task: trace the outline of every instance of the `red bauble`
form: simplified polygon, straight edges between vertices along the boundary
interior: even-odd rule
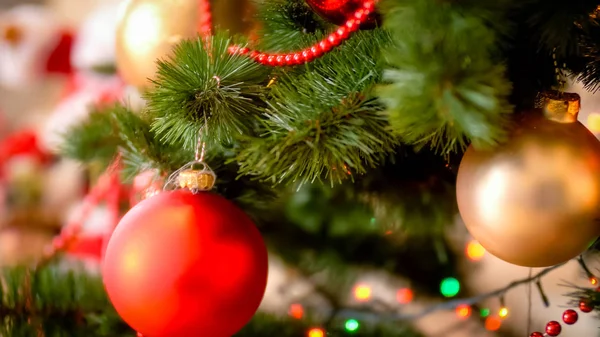
[[[306,0],[306,3],[320,16],[324,19],[336,25],[343,25],[348,19],[353,18],[354,13],[363,6],[365,0]],[[376,27],[380,21],[380,17],[377,13],[373,13],[369,17],[360,27],[367,29]]]
[[[185,189],[171,192],[164,192],[141,202],[131,209],[119,223],[108,244],[103,265],[103,280],[109,297],[120,316],[134,329],[146,337],[184,337],[195,336],[230,337],[243,327],[255,313],[263,297],[267,283],[268,269],[267,251],[259,232],[245,213],[224,198],[210,193],[193,194]]]
[[[529,337],[544,337],[544,335],[540,332],[535,332],[531,333]]]
[[[582,312],[587,313],[593,311],[594,307],[587,301],[582,299],[579,303],[579,308]]]
[[[571,325],[576,323],[578,319],[578,315],[576,311],[569,309],[563,313],[562,319],[566,324]]]
[[[562,329],[562,328],[559,322],[555,321],[551,321],[547,323],[546,328],[546,333],[550,336],[557,336],[561,333]]]

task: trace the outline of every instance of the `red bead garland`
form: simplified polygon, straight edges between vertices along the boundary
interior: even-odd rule
[[[575,324],[576,323],[578,319],[578,315],[577,312],[571,309],[569,309],[565,311],[562,316],[563,322],[569,325]]]
[[[529,337],[544,337],[544,335],[540,332],[535,332],[531,333]]]
[[[557,336],[561,333],[562,329],[562,328],[559,322],[555,321],[551,321],[549,322],[548,322],[545,329],[546,333],[550,336]]]
[[[238,46],[232,46],[228,49],[231,54],[236,54],[247,55],[257,62],[267,66],[295,66],[310,62],[329,52],[334,48],[340,45],[349,38],[351,34],[357,31],[360,27],[361,23],[365,21],[374,10],[376,0],[365,0],[361,8],[354,12],[353,16],[348,20],[334,32],[324,39],[312,46],[299,51],[281,54],[270,54],[257,51],[252,51],[247,48],[242,48]]]

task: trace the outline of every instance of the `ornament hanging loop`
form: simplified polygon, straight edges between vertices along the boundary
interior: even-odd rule
[[[203,140],[203,132],[206,127],[206,116],[205,119],[205,125],[200,129],[195,152],[195,160],[188,163],[170,175],[164,187],[165,190],[187,189],[195,193],[212,190],[216,181],[216,175],[212,169],[204,162],[206,155],[206,144]]]

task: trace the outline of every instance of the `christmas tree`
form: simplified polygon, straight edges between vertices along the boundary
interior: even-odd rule
[[[571,260],[577,260],[594,286],[598,282],[586,262],[595,251],[600,207],[600,143],[577,119],[581,101],[578,95],[565,92],[566,81],[580,82],[592,93],[600,86],[598,2],[379,0],[270,0],[225,11],[240,13],[227,28],[215,24],[220,15],[208,1],[131,0],[124,7],[117,32],[117,71],[128,84],[138,87],[145,102],[139,107],[127,101],[95,105],[87,118],[62,134],[59,153],[101,173],[84,202],[90,207],[106,201],[118,225],[104,248],[101,276],[63,264],[61,258],[80,242],[81,227],[68,225],[53,242],[53,249],[33,265],[5,268],[0,289],[1,336],[214,336],[421,336],[412,321],[438,310],[454,310],[465,319],[478,310],[487,329],[496,331],[509,312],[503,302],[497,315],[477,306],[486,298],[502,296],[517,286],[536,284],[545,299],[539,279]],[[541,269],[498,290],[472,297],[462,293],[458,259],[448,237],[458,213],[475,239],[470,252],[476,256],[484,249],[508,263]],[[313,297],[298,298],[285,315],[255,314],[265,292],[269,260],[276,258],[311,283]],[[415,294],[434,299],[439,303],[412,314],[374,299],[369,286],[356,281],[364,270],[376,270],[411,280],[411,286],[397,291],[397,303],[409,303]],[[531,337],[563,335],[582,316],[600,307],[600,297],[595,288],[571,287],[572,307],[543,327],[531,327]],[[0,160],[11,153],[0,151]],[[110,66],[97,71],[113,72]]]

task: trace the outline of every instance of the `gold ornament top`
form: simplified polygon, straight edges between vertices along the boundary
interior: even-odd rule
[[[536,107],[542,109],[546,118],[559,123],[573,123],[577,121],[579,110],[580,112],[581,101],[580,96],[575,93],[568,93],[553,90],[545,92],[539,95]]]
[[[216,178],[214,174],[210,171],[204,170],[199,170],[189,169],[180,172],[178,178],[179,187],[188,189],[192,190],[203,191],[211,190],[214,186]]]
[[[195,193],[203,191],[209,191],[213,189],[216,181],[216,175],[212,169],[205,163],[199,160],[195,160],[185,165],[178,170],[172,173],[165,184],[163,190],[187,189]]]

